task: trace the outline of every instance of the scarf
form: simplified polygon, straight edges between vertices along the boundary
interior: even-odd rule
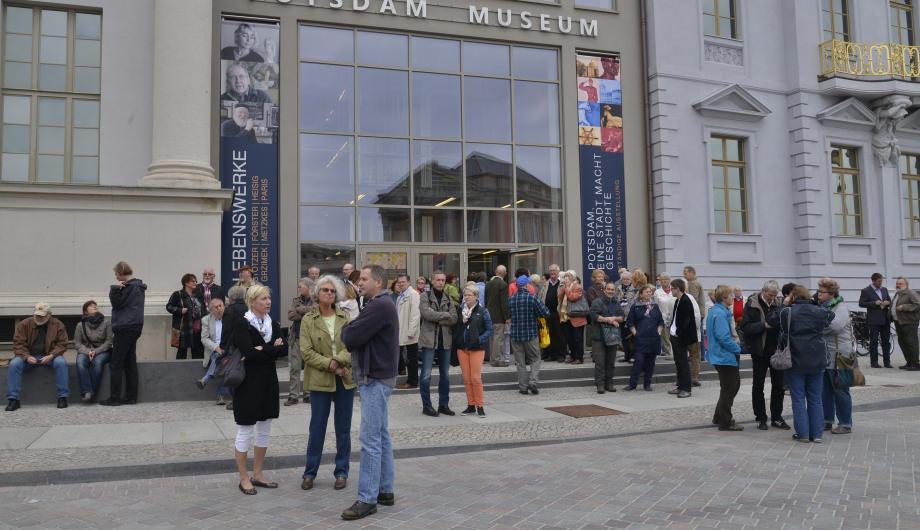
[[[837,305],[843,302],[843,298],[838,294],[833,298],[823,304],[824,308],[831,310]]]
[[[473,311],[479,303],[475,304],[471,307],[464,303],[462,306],[462,319],[463,323],[467,323]]]
[[[83,322],[87,324],[94,329],[98,327],[103,322],[105,317],[100,311],[90,316],[84,316],[82,319]]]
[[[633,305],[640,306],[645,306],[644,316],[648,317],[649,316],[653,306],[653,302],[651,300],[647,301],[636,300]]]
[[[258,317],[250,310],[245,313],[244,317],[254,328],[258,330],[265,343],[269,343],[271,341],[272,333],[272,323],[271,318],[267,315],[263,320]]]

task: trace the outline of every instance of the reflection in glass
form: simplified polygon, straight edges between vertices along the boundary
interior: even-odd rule
[[[404,35],[358,31],[357,36],[358,47],[357,62],[360,64],[406,68],[408,59],[408,37]]]
[[[504,45],[489,44],[476,42],[463,42],[463,69],[465,73],[469,73],[504,76],[509,75],[509,47]]]
[[[552,144],[559,144],[558,88],[557,84],[515,81],[515,101],[517,102],[515,110],[515,141],[523,143]]]
[[[422,73],[412,73],[412,132],[415,137],[461,138],[460,98],[460,76]]]
[[[354,207],[314,206],[300,206],[300,236],[302,241],[354,241],[355,235]]]
[[[310,26],[299,26],[299,51],[301,60],[313,60],[352,63],[354,58],[354,34],[352,30]]]
[[[300,202],[326,201],[346,203],[354,199],[354,167],[353,138],[348,136],[315,135],[304,134],[300,135]]]
[[[358,68],[358,111],[359,133],[384,134],[403,136],[408,136],[408,73],[403,71],[396,71],[366,68]]]
[[[464,81],[464,117],[465,137],[472,140],[511,141],[511,117],[510,84],[509,80],[504,80],[470,77],[466,77]]]
[[[460,41],[422,37],[411,37],[412,68],[441,71],[458,72],[460,68]]]
[[[409,140],[361,137],[358,141],[359,164],[358,169],[358,205],[383,204],[409,205]]]
[[[410,233],[410,210],[401,208],[359,208],[359,229],[358,240],[362,242],[407,242],[411,240]]]
[[[434,205],[447,206],[463,206],[462,187],[462,156],[461,143],[428,141],[414,141],[413,146],[413,155],[414,201],[415,205],[430,206]]]
[[[512,199],[512,176],[511,147],[507,145],[481,144],[466,144],[466,193],[468,206],[497,207],[511,208]]]
[[[557,209],[562,207],[560,152],[558,148],[553,148],[518,146],[516,150],[516,175],[518,208],[550,208]]]
[[[354,69],[350,67],[307,63],[300,65],[300,129],[329,132],[352,132],[354,125],[353,93]]]
[[[490,243],[512,243],[514,238],[513,210],[471,210],[467,212],[467,242]]]
[[[564,247],[560,246],[544,246],[542,254],[543,262],[546,270],[551,264],[560,264],[565,263],[564,256]]]
[[[524,211],[520,210],[517,212],[518,220],[518,243],[563,243],[563,235],[562,214],[555,212],[542,212]]]
[[[37,180],[45,182],[64,182],[64,156],[60,155],[38,155],[37,160]]]
[[[513,74],[515,77],[539,80],[554,81],[558,79],[558,73],[557,54],[555,50],[551,49],[544,49],[520,47],[513,47],[512,52]]]
[[[320,268],[322,274],[331,274],[340,277],[342,268],[345,263],[355,263],[355,248],[353,245],[349,246],[332,244],[303,244],[302,242],[300,253],[301,270],[300,277],[307,277],[309,268],[313,266]]]
[[[419,274],[430,279],[435,271],[440,271],[448,275],[460,276],[461,254],[454,252],[449,252],[445,253],[419,253],[418,257],[419,263]]]
[[[415,242],[443,242],[458,243],[463,241],[463,210],[434,209],[415,209],[414,213],[415,223]]]

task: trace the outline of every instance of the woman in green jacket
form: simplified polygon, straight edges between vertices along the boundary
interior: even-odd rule
[[[330,410],[335,404],[334,421],[336,440],[335,474],[335,490],[345,489],[347,482],[351,445],[350,435],[355,389],[351,371],[351,357],[341,339],[341,329],[349,320],[347,313],[338,307],[337,303],[345,298],[345,288],[341,280],[331,275],[324,275],[315,282],[313,296],[318,305],[302,318],[299,339],[304,362],[304,389],[310,392],[311,415],[305,469],[301,487],[305,490],[312,489],[319,468]]]

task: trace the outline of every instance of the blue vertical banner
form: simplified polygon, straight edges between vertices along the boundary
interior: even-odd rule
[[[220,176],[222,187],[233,190],[232,205],[223,217],[221,243],[222,253],[221,281],[228,287],[238,281],[240,269],[245,266],[253,268],[253,278],[271,289],[273,294],[272,317],[278,320],[282,303],[279,299],[279,238],[278,231],[279,157],[278,145],[279,117],[279,69],[278,62],[279,24],[224,17],[221,22],[220,62],[221,66],[221,92],[218,105],[220,121]]]
[[[618,56],[578,54],[576,62],[578,92],[578,129],[581,208],[583,276],[587,281],[593,270],[602,269],[614,280],[618,268],[628,266],[626,251],[625,178],[623,144],[622,94],[620,80],[620,61]]]

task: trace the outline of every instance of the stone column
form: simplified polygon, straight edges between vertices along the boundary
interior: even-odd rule
[[[212,0],[157,0],[154,4],[154,71],[152,160],[147,174],[139,183],[144,186],[198,188],[220,188],[210,159],[212,109],[214,105],[211,90],[211,61],[213,53],[212,32]]]

